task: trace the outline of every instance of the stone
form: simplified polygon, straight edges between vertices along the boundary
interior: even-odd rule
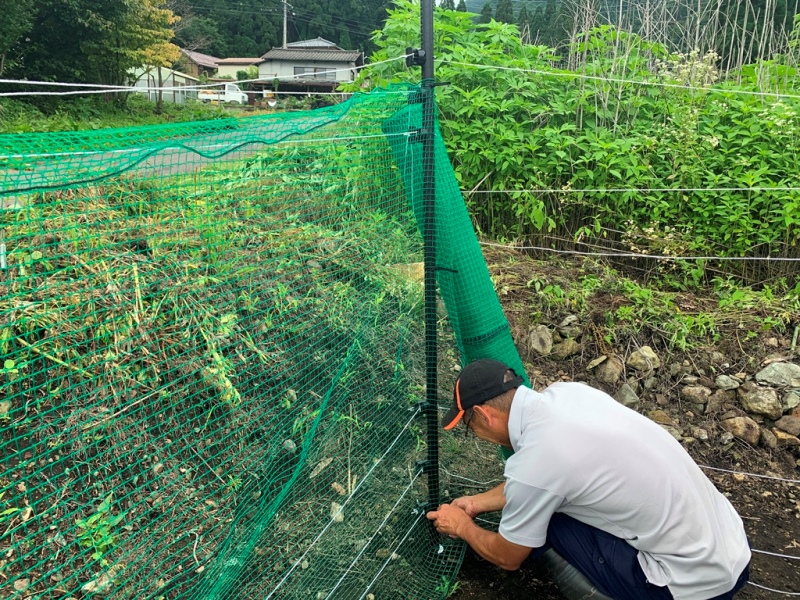
[[[651,376],[644,381],[644,389],[649,391],[657,387],[659,381],[657,377]]]
[[[736,395],[734,391],[730,390],[716,390],[708,399],[705,409],[705,414],[715,414],[722,411],[726,405],[733,404],[736,399]]]
[[[777,440],[777,444],[778,448],[795,448],[800,447],[800,438],[785,432],[778,429],[772,429],[773,432]]]
[[[331,508],[330,513],[332,521],[339,523],[343,522],[344,518],[343,507],[341,504],[335,502],[331,502]]]
[[[573,339],[568,339],[552,347],[552,355],[562,360],[580,352],[580,345]]]
[[[776,362],[770,364],[755,375],[756,381],[763,384],[779,387],[800,387],[800,366],[793,363],[785,362]]]
[[[692,429],[692,437],[693,437],[701,441],[708,441],[709,437],[707,430],[697,427]]]
[[[530,351],[542,356],[550,354],[552,347],[552,335],[549,329],[543,325],[539,325],[530,330],[528,343]]]
[[[285,450],[291,454],[294,454],[297,450],[297,446],[295,442],[291,439],[288,439],[284,440],[283,445],[284,450]]]
[[[698,385],[700,382],[700,377],[696,375],[686,374],[679,381],[685,385]]]
[[[712,390],[704,386],[686,386],[681,389],[681,397],[686,401],[698,404],[705,405],[712,394]]]
[[[612,384],[617,383],[621,377],[624,371],[624,366],[621,360],[617,356],[612,356],[598,365],[595,369],[595,376],[602,382]]]
[[[676,376],[682,373],[683,371],[683,366],[679,363],[671,363],[668,368],[670,376]]]
[[[666,411],[658,409],[652,410],[647,413],[648,418],[657,423],[663,425],[674,426],[674,423],[672,419]]]
[[[778,442],[776,436],[769,430],[765,428],[762,428],[761,433],[761,444],[768,449],[774,450],[778,448]]]
[[[785,432],[795,436],[800,436],[800,417],[788,416],[784,416],[775,422],[775,427]]]
[[[666,425],[661,425],[661,427],[669,433],[675,439],[680,442],[684,440],[681,430],[675,427]]]
[[[761,432],[759,425],[754,421],[748,417],[734,417],[736,418],[727,419],[720,422],[720,426],[727,431],[731,433],[736,437],[745,441],[752,446],[756,446],[760,438]]]
[[[776,391],[771,388],[761,387],[751,382],[747,382],[740,386],[737,390],[740,402],[742,406],[747,412],[764,415],[772,419],[779,419],[783,413],[783,408]]]
[[[81,588],[84,593],[90,595],[107,595],[112,592],[113,584],[116,577],[123,571],[124,567],[121,565],[114,565],[105,573],[101,573],[97,578],[86,583]]]
[[[627,407],[631,407],[639,403],[639,397],[629,384],[623,383],[614,397],[617,401]]]
[[[713,365],[721,365],[727,361],[725,355],[717,351],[712,351],[709,355],[709,362]]]
[[[637,371],[645,373],[658,369],[661,365],[661,361],[654,351],[648,346],[643,346],[630,354],[626,362],[627,366]]]
[[[800,406],[800,391],[796,390],[791,390],[783,396],[782,401],[784,412],[788,412],[797,407]]]
[[[724,446],[732,443],[734,439],[734,435],[729,431],[725,431],[720,435],[719,439],[719,443]]]
[[[715,384],[718,389],[725,390],[732,390],[736,389],[742,385],[740,381],[730,376],[726,375],[718,375],[715,381]]]
[[[583,334],[583,330],[579,323],[578,317],[574,315],[568,315],[557,327],[558,332],[565,338],[570,339],[577,339]]]

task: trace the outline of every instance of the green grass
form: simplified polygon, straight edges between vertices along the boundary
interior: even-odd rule
[[[123,104],[107,101],[100,97],[94,97],[37,101],[27,101],[7,99],[0,99],[0,133],[50,132],[88,130],[216,119],[232,117],[231,113],[218,106],[207,105],[197,102],[180,105],[165,102],[161,114],[157,113],[155,103],[150,101],[139,95],[131,95]]]

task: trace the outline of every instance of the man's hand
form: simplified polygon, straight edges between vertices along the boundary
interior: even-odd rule
[[[455,506],[455,500],[453,504],[443,504],[435,511],[431,511],[426,514],[427,518],[432,521],[434,526],[439,533],[445,534],[455,539],[461,538],[465,526],[469,526],[472,522],[472,518],[468,514],[462,507]]]
[[[451,504],[453,506],[463,510],[469,518],[474,520],[478,515],[484,512],[481,508],[479,503],[474,496],[463,496],[453,500]]]

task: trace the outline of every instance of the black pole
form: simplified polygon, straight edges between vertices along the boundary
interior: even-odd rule
[[[439,506],[440,495],[438,438],[439,434],[439,423],[437,406],[438,388],[437,366],[436,265],[436,236],[434,134],[434,103],[433,6],[433,0],[421,0],[421,36],[423,61],[422,66],[422,92],[423,96],[421,137],[423,145],[422,166],[423,187],[424,257],[425,276],[424,281],[425,314],[426,382],[426,399],[425,410],[427,427],[428,449],[426,468],[430,506],[435,507]]]

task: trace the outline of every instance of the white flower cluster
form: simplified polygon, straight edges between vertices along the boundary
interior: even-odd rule
[[[688,54],[679,53],[672,55],[667,61],[657,61],[657,70],[678,83],[693,87],[706,87],[711,85],[719,79],[719,72],[716,66],[719,56],[713,51],[709,51],[704,54],[695,49]]]

